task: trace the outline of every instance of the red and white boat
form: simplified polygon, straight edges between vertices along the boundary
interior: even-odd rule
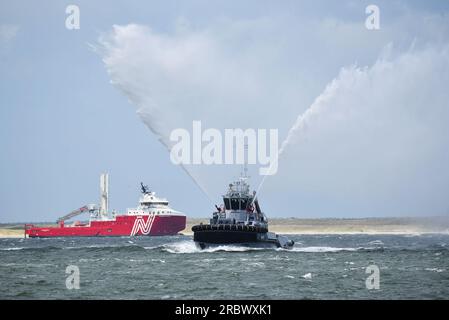
[[[101,177],[101,199],[100,208],[96,205],[87,205],[80,208],[57,220],[57,226],[51,227],[40,227],[29,224],[25,224],[25,237],[71,237],[88,236],[92,237],[97,236],[152,236],[175,235],[186,228],[186,215],[169,207],[168,199],[158,198],[154,192],[149,191],[148,187],[141,184],[142,194],[137,208],[127,209],[127,214],[122,214],[108,213],[108,175],[104,173]],[[90,221],[85,223],[75,222],[66,226],[65,221],[86,212],[90,213]]]

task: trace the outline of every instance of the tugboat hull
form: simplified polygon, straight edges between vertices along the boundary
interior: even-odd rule
[[[225,245],[230,244],[249,245],[259,247],[273,247],[291,248],[294,244],[294,242],[261,228],[241,228],[247,230],[232,230],[230,225],[229,227],[221,225],[198,225],[191,228],[194,232],[194,241],[203,249],[210,245]],[[258,232],[262,230],[265,232]]]
[[[194,233],[194,241],[199,242],[217,244],[227,244],[246,243],[257,242],[260,238],[260,234],[253,232],[237,231],[211,230],[209,231],[199,231]]]

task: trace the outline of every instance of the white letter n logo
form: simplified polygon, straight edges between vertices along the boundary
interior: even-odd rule
[[[150,214],[145,222],[143,217],[141,216],[137,217],[134,223],[130,236],[132,236],[137,235],[139,231],[140,231],[142,235],[147,235],[150,233],[154,219],[154,214]]]

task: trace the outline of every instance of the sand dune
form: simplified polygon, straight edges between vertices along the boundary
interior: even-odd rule
[[[22,230],[18,230],[5,228],[1,228],[0,231],[0,238],[17,238],[24,237],[24,231]]]
[[[270,219],[270,231],[282,234],[381,234],[413,234],[436,233],[449,233],[449,218],[445,217],[435,217],[431,218],[371,218],[349,219],[314,219],[284,218]],[[23,237],[24,233],[22,226],[17,224],[4,224],[0,226],[0,238],[12,238]],[[209,222],[207,218],[188,218],[186,229],[181,232],[187,236],[192,234],[191,227],[196,224]]]
[[[360,233],[365,234],[412,234],[435,233],[449,233],[449,218],[433,218],[429,219],[423,218],[371,218],[349,219],[310,219],[288,218],[269,219],[269,230],[281,234],[356,234]],[[201,222],[207,223],[209,219],[188,219],[187,226],[183,233],[186,234],[192,234],[191,229],[192,226]]]

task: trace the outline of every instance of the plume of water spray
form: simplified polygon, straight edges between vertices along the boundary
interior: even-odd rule
[[[305,131],[310,120],[326,111],[330,106],[328,102],[335,94],[339,87],[339,83],[341,79],[342,75],[348,72],[357,72],[357,68],[353,67],[348,70],[343,68],[339,76],[327,85],[323,93],[319,95],[308,109],[304,113],[299,115],[296,120],[292,127],[290,128],[286,137],[281,144],[278,155],[281,156],[289,145],[291,145],[297,138],[301,137],[301,133]]]
[[[151,117],[148,116],[144,109],[139,109],[137,112],[141,119],[147,126],[157,137],[161,144],[165,146],[170,153],[173,146],[171,141],[166,138],[168,135],[163,133],[161,129],[162,128],[166,127],[162,121],[160,120],[157,121]],[[209,194],[197,178],[183,165],[181,161],[178,161],[178,155],[175,153],[171,155],[177,160],[177,162],[182,169],[191,179],[194,183],[202,192],[209,200],[212,203],[214,203],[210,195]]]
[[[130,63],[123,66],[124,58],[127,54],[131,54],[125,50],[131,50],[127,46],[116,42],[117,39],[104,38],[100,38],[99,42],[99,46],[91,46],[92,49],[101,55],[107,71],[111,79],[111,83],[127,97],[131,104],[137,107],[136,113],[148,128],[156,137],[161,144],[170,152],[174,144],[169,139],[171,125],[167,120],[175,117],[173,111],[163,107],[156,101],[152,97],[151,92],[152,88],[143,80],[137,71],[142,67],[139,63]],[[130,38],[140,36],[141,29],[138,26],[132,25],[125,28],[114,26],[115,36],[119,36],[128,32]],[[189,176],[194,183],[209,200],[213,203],[212,199],[198,178],[184,165],[180,162],[178,162],[183,171]],[[130,74],[135,76],[129,76]],[[177,157],[177,155],[172,156]]]
[[[301,134],[307,127],[308,122],[313,118],[324,112],[326,108],[329,104],[327,102],[334,94],[338,87],[338,77],[329,84],[327,86],[323,93],[319,96],[316,99],[308,109],[303,113],[298,116],[295,122],[291,128],[290,128],[286,137],[282,142],[280,147],[278,151],[278,156],[275,161],[271,163],[268,171],[270,172],[274,166],[279,162],[282,155],[285,151],[287,147],[293,143],[298,137],[301,137]],[[256,194],[258,195],[268,175],[265,175],[262,179],[258,186],[256,190]],[[343,68],[342,72],[345,70]]]
[[[404,177],[417,182],[407,184],[421,186],[422,181],[429,180],[426,189],[431,197],[435,192],[430,190],[443,190],[446,183],[426,178],[434,176],[445,182],[447,174],[442,161],[447,157],[447,91],[444,86],[448,81],[448,48],[433,47],[394,58],[380,59],[372,67],[362,68],[354,67],[344,68],[305,112],[299,115],[279,148],[278,161],[283,161],[290,147],[307,133],[315,142],[303,149],[307,162],[322,164],[326,159],[314,159],[319,153],[317,148],[325,148],[323,158],[327,155],[338,158],[330,168],[338,172],[340,163],[348,166],[355,161],[361,161],[360,169],[343,178],[351,191],[356,191],[362,175],[377,179],[384,184],[385,178]],[[115,27],[112,40],[104,43],[107,53],[102,55],[108,72],[114,85],[122,91],[138,109],[139,116],[165,147],[170,151],[169,129],[186,127],[188,119],[208,119],[208,124],[219,128],[224,122],[225,116],[218,117],[219,111],[226,106],[226,115],[231,114],[227,106],[241,107],[236,101],[253,101],[247,93],[262,92],[261,88],[271,88],[272,83],[258,82],[263,76],[245,78],[244,84],[259,84],[255,86],[242,85],[242,81],[236,81],[244,72],[248,60],[233,64],[235,56],[222,55],[222,47],[214,41],[213,33],[191,33],[169,36],[158,34],[148,29],[133,25],[122,27]],[[202,191],[207,195],[202,185],[207,183],[206,178],[200,182],[201,173],[188,166],[182,168]],[[340,181],[328,175],[323,177],[328,182],[321,187],[337,194],[341,188],[335,184]],[[378,168],[378,159],[383,160],[384,175],[374,175],[364,168]],[[405,167],[400,163],[411,159],[418,170],[412,171],[412,166]],[[273,104],[269,93],[264,101],[268,111]],[[260,64],[255,64],[246,74],[256,74]],[[358,156],[348,160],[348,151],[358,152]],[[272,120],[264,111],[257,115]],[[421,187],[416,194],[425,200]],[[265,175],[256,192],[258,193],[266,179]],[[212,100],[214,108],[205,109]],[[395,160],[388,157],[392,154],[396,155]],[[415,141],[428,142],[416,145]],[[429,188],[435,184],[443,187]],[[285,83],[276,79],[276,83]]]

